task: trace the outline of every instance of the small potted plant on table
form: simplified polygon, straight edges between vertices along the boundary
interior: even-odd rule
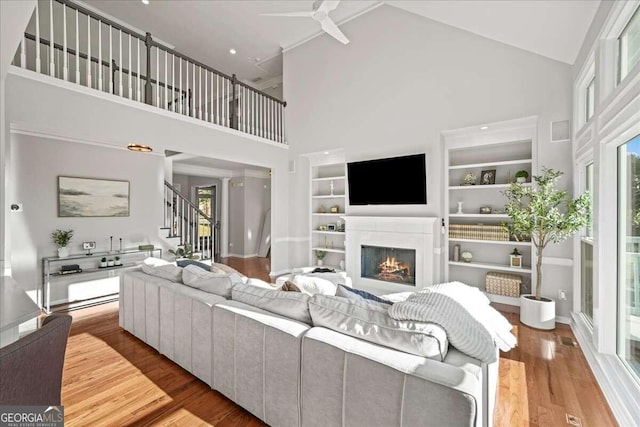
[[[170,249],[168,252],[175,256],[176,259],[184,259],[197,260],[200,258],[193,250],[193,245],[187,243],[180,247],[180,246],[173,250]]]
[[[69,256],[69,250],[67,246],[71,240],[73,236],[73,230],[64,230],[58,229],[51,234],[52,238],[58,249],[58,258],[65,258]]]
[[[323,260],[325,257],[327,253],[326,251],[322,250],[316,250],[315,252],[317,265],[319,266],[323,266]]]

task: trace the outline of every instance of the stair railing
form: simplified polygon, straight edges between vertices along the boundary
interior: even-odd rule
[[[28,29],[36,34],[26,32],[15,57],[14,65],[119,96],[218,125],[231,128],[284,144],[284,110],[286,103],[239,81],[235,74],[227,75],[155,41],[150,33],[141,34],[68,0],[38,0]]]
[[[218,259],[217,247],[214,243],[216,225],[212,219],[195,204],[173,186],[169,182],[165,181],[164,198],[164,222],[165,228],[169,229],[169,237],[180,237],[179,245],[183,245],[188,244],[192,246],[193,251],[201,254],[201,259]]]

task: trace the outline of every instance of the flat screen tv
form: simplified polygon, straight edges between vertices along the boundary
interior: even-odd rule
[[[414,205],[427,204],[426,183],[426,165],[425,154],[413,155],[347,163],[349,198],[350,205]]]

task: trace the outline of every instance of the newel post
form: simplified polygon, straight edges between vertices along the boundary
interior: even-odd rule
[[[237,78],[234,73],[232,76],[232,95],[231,102],[232,100],[231,123],[231,128],[238,129],[238,102],[236,99],[236,92]]]
[[[145,103],[151,105],[152,105],[153,101],[153,90],[151,80],[151,55],[152,41],[153,41],[151,33],[147,32],[145,37],[146,55],[146,72],[145,95]]]

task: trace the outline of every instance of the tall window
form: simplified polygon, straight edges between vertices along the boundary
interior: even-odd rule
[[[582,312],[592,323],[593,319],[593,214],[592,220],[585,230],[585,234],[581,240],[581,306]],[[585,168],[585,188],[591,195],[593,201],[594,167],[594,163],[589,163]]]
[[[636,376],[640,378],[640,134],[618,148],[618,297],[618,354]]]
[[[585,123],[589,121],[594,114],[595,106],[595,77],[591,79],[591,80],[587,86],[586,90],[585,99],[585,108],[586,114]]]
[[[622,81],[640,60],[640,8],[638,8],[627,24],[618,38],[618,63],[619,67],[618,78],[618,83]]]

